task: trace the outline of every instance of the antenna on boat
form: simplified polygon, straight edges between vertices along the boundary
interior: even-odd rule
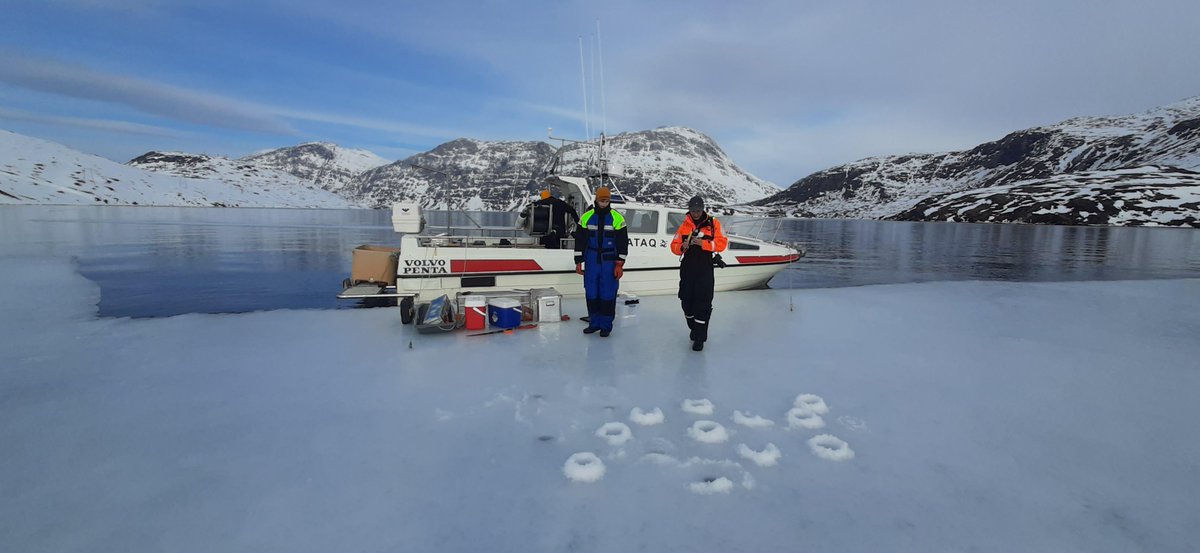
[[[590,126],[589,124],[587,95],[586,72],[584,63],[584,59],[582,37],[578,37],[579,45],[581,72],[581,88],[583,96],[584,117],[585,129],[585,138],[590,139]]]
[[[439,170],[421,166],[410,162],[408,166],[438,174],[446,178],[446,185],[444,194],[446,206],[446,233],[448,237],[451,233],[451,223],[450,188],[451,176]],[[479,229],[484,228],[470,216],[464,209],[458,210]]]
[[[590,88],[589,90],[592,101],[591,102],[591,109],[595,109],[596,68],[596,38],[594,35],[590,37],[589,46],[590,81]],[[589,121],[591,116],[589,111]]]
[[[603,64],[602,45],[600,35],[600,19],[596,18],[596,33],[597,53],[599,58],[600,72],[600,90],[602,114],[602,137],[607,133],[606,124],[606,106]]]

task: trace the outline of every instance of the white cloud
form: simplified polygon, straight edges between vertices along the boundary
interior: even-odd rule
[[[264,19],[287,12],[290,28],[320,27],[320,40],[345,49],[349,57],[312,58],[265,33],[236,47],[269,58],[283,79],[312,74],[354,87],[331,88],[328,105],[266,106],[54,62],[48,68],[14,67],[0,50],[0,79],[38,90],[121,103],[155,115],[229,128],[291,134],[292,123],[309,122],[373,131],[361,141],[380,141],[379,132],[401,136],[407,146],[463,136],[482,138],[540,138],[546,126],[564,135],[583,135],[578,36],[590,46],[598,17],[602,19],[605,94],[609,134],[675,124],[695,128],[713,137],[746,170],[784,186],[816,170],[867,156],[967,148],[1016,130],[1079,116],[1133,113],[1200,93],[1200,40],[1192,28],[1200,16],[1200,3],[1184,0],[1154,0],[1148,3],[1098,3],[1081,0],[1014,0],[998,4],[971,0],[928,0],[900,3],[879,0],[721,2],[559,2],[537,5],[452,0],[404,5],[362,0],[252,0],[239,5],[237,13]],[[382,51],[401,59],[384,71],[375,62],[355,63],[355,53],[369,60]],[[125,0],[118,5],[155,5],[174,14],[177,0]],[[350,108],[343,90],[363,90],[358,109]],[[598,124],[597,95],[592,97],[593,124]],[[87,0],[58,0],[69,5],[90,6]]]
[[[130,107],[146,113],[175,120],[233,129],[280,134],[296,134],[290,125],[276,117],[264,115],[261,110],[249,104],[217,95],[191,90],[132,77],[101,72],[84,66],[50,59],[16,55],[11,52],[0,51],[0,81],[28,89],[78,98],[107,102]]]
[[[181,4],[181,0],[37,0],[45,3],[63,6],[68,8],[118,12],[136,12],[173,6]]]
[[[276,106],[259,106],[261,110],[284,118],[339,125],[358,128],[396,133],[412,136],[445,139],[451,139],[471,136],[470,132],[444,127],[434,127],[394,121],[300,109],[295,109]]]
[[[190,134],[180,131],[164,127],[121,121],[102,119],[67,117],[46,115],[20,110],[0,108],[0,119],[74,127],[87,129],[153,136],[178,138]]]
[[[399,11],[358,1],[351,10],[321,2],[296,7],[315,17],[326,17],[342,26],[408,46],[485,66],[513,87],[506,94],[528,94],[530,106],[581,106],[578,35],[589,45],[597,17],[602,17],[607,109],[613,133],[678,123],[710,133],[747,169],[772,180],[789,183],[820,167],[797,160],[836,164],[870,155],[971,147],[979,140],[1076,116],[1132,113],[1200,93],[1200,42],[1191,27],[1200,17],[1200,3],[1171,0],[1139,4],[1020,0],[1000,4],[957,0],[937,0],[912,3],[861,1],[816,3],[772,2],[605,3],[602,9],[580,3],[538,7],[537,17],[508,5],[486,4],[463,10],[457,1]],[[733,142],[765,144],[779,140],[797,140],[789,147],[771,146],[764,152],[731,146]],[[582,109],[542,108],[544,112],[578,123]],[[810,124],[826,114],[835,114],[829,125]],[[879,112],[899,115],[872,121]]]
[[[471,132],[458,129],[413,124],[398,121],[255,103],[142,79],[102,72],[85,66],[48,59],[19,56],[0,51],[0,82],[32,90],[121,105],[168,119],[225,128],[294,136],[299,134],[287,120],[322,123],[425,138],[448,139],[470,136]],[[111,129],[123,132],[148,131],[152,127],[109,121]],[[40,115],[44,123],[56,118],[58,124],[68,124],[70,118]],[[96,120],[75,120],[74,124],[100,128]],[[22,119],[29,120],[34,114],[26,114]]]

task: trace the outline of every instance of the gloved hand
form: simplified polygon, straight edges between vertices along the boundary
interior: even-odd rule
[[[580,275],[584,275],[584,269],[583,271],[582,263],[576,263],[575,272]]]
[[[624,261],[619,260],[615,262],[614,274],[615,278],[619,280],[623,274],[623,269]]]

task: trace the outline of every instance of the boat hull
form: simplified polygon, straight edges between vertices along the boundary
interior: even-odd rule
[[[402,245],[398,268],[396,294],[429,297],[445,294],[453,296],[460,293],[553,287],[566,297],[584,297],[583,277],[575,272],[573,250],[551,250],[535,248],[480,248],[420,247],[414,239]],[[714,268],[715,291],[726,291],[760,288],[789,264],[801,258],[796,251],[779,246],[777,251],[755,251],[752,256],[725,252],[726,268]],[[679,259],[666,249],[631,251],[620,284],[621,291],[641,295],[677,294],[679,279]]]

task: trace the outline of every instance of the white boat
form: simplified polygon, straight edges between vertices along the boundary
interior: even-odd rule
[[[401,234],[394,286],[389,283],[364,283],[345,281],[341,299],[398,298],[405,323],[410,321],[415,301],[426,301],[445,294],[453,298],[464,292],[483,293],[553,287],[565,297],[583,297],[583,278],[575,272],[573,238],[561,240],[562,249],[547,249],[541,244],[536,222],[517,229],[490,227],[425,229],[425,220],[417,203],[394,203],[392,217],[394,230]],[[611,207],[624,215],[630,243],[619,290],[638,295],[675,294],[678,290],[680,257],[672,253],[669,245],[687,213],[685,209],[638,202],[614,192]],[[804,250],[798,245],[736,234],[723,223],[730,242],[722,256],[725,266],[714,270],[716,292],[764,287],[771,278],[804,255]],[[593,185],[612,185],[610,176],[604,173],[589,178],[551,175],[544,181],[582,215],[593,204]]]

